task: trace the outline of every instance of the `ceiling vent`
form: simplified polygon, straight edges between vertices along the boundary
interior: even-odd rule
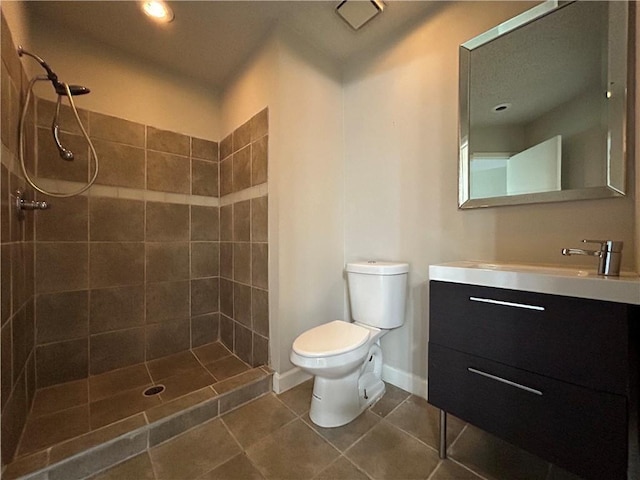
[[[384,3],[379,0],[343,0],[336,8],[336,12],[356,31],[384,10]]]

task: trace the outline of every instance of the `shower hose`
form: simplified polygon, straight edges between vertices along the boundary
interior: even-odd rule
[[[24,124],[34,84],[38,81],[47,81],[50,79],[46,76],[35,76],[30,81],[28,87],[19,125],[19,157],[22,171],[25,179],[32,188],[41,193],[48,196],[60,198],[66,198],[79,195],[88,190],[94,183],[98,174],[98,158],[94,147],[80,119],[68,85],[65,82],[64,87],[72,110],[79,127],[90,148],[91,154],[93,158],[95,166],[94,172],[88,184],[76,191],[68,193],[52,192],[46,190],[36,185],[28,173],[25,163],[24,154]],[[56,113],[60,110],[61,97],[59,94],[56,106]]]

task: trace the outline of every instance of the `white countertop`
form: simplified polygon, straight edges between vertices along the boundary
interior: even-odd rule
[[[459,261],[429,266],[429,279],[433,280],[526,291],[608,301],[622,303],[640,305],[640,278],[637,274],[624,272],[619,277],[601,276],[586,269],[582,269],[548,266],[467,261]]]

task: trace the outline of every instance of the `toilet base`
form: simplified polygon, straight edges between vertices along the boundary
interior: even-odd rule
[[[309,415],[313,423],[324,428],[330,428],[342,426],[357,418],[363,411],[377,401],[385,392],[385,385],[381,378],[382,357],[379,345],[372,345],[364,364],[353,372],[341,378],[328,378],[316,376],[314,380],[314,385]]]

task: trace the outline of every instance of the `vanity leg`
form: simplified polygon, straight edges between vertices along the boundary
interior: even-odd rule
[[[439,459],[446,459],[447,457],[446,427],[447,421],[446,412],[440,408],[439,415],[440,422],[439,433]]]

